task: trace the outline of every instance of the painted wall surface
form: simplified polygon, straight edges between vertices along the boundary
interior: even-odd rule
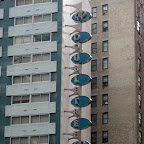
[[[71,6],[66,6],[66,4],[70,4],[71,5],[76,4],[82,2],[82,10],[85,10],[91,12],[89,1],[85,0],[78,0],[74,2],[73,0],[68,0],[70,1],[64,0],[63,6],[63,38],[62,57],[62,80],[61,85],[62,83],[61,102],[61,139],[60,143],[63,144],[70,144],[73,142],[77,141],[76,139],[74,140],[67,140],[73,136],[64,135],[64,133],[73,133],[75,130],[70,125],[70,123],[77,117],[69,118],[72,114],[63,111],[71,111],[75,109],[71,104],[71,99],[75,97],[76,96],[68,97],[74,92],[71,92],[64,89],[70,89],[74,88],[74,86],[71,82],[71,78],[76,75],[69,76],[70,73],[73,73],[73,70],[65,69],[65,67],[74,67],[74,63],[71,61],[71,57],[74,55],[70,55],[74,50],[70,48],[64,47],[67,46],[73,46],[74,44],[75,43],[71,41],[72,35],[70,35],[75,29],[64,25],[76,25],[76,24],[72,19],[72,15],[69,14],[73,12],[74,12],[75,8],[69,7]],[[90,106],[90,105],[86,107],[81,109],[81,117],[86,118],[90,120],[91,111]],[[90,83],[81,87],[81,94],[89,97],[91,96],[91,92]],[[81,131],[81,140],[85,140],[90,141],[90,127],[86,129]],[[89,61],[89,63],[82,65],[82,74],[88,74],[90,77],[91,73],[91,64]],[[85,31],[91,33],[91,21],[89,21],[82,24],[81,31]],[[83,51],[91,54],[91,50],[90,45],[91,47],[91,42],[89,41],[82,45]]]

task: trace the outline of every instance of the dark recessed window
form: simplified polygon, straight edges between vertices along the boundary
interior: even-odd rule
[[[138,94],[138,104],[141,109],[141,99],[142,99],[140,94]]]
[[[103,124],[107,124],[108,122],[108,112],[106,112],[102,114],[102,122]]]
[[[97,60],[92,60],[91,63],[91,71],[96,71],[97,69]]]
[[[108,76],[103,76],[103,88],[106,87],[108,87]]]
[[[138,86],[140,90],[141,88],[141,78],[142,77],[138,76]]]
[[[103,131],[102,136],[102,141],[103,143],[107,143],[108,141],[108,131]]]
[[[108,40],[104,41],[103,42],[102,47],[103,45],[102,50],[103,52],[107,52],[108,50]]]
[[[103,15],[107,14],[108,12],[108,4],[106,4],[102,6],[102,11]]]
[[[97,123],[97,115],[96,114],[92,114],[91,116],[92,126],[95,126]]]
[[[103,69],[108,69],[108,58],[104,58],[102,61],[102,65]]]
[[[108,21],[104,21],[103,24],[103,32],[107,32],[108,30]]]
[[[140,113],[138,115],[139,121],[139,125],[141,128],[142,122],[142,114]]]
[[[95,18],[97,17],[97,7],[93,7],[92,10],[92,17]]]
[[[92,102],[91,101],[91,106],[92,108],[97,106],[97,96],[91,96]]]
[[[92,132],[91,135],[91,144],[97,144],[97,133],[96,132]]]
[[[142,133],[143,132],[139,131],[139,144],[142,144]]]
[[[138,71],[141,71],[141,61],[138,57]]]
[[[91,89],[93,89],[97,88],[97,77],[93,78],[92,77],[91,85]]]
[[[93,23],[95,24],[92,24],[92,34],[96,34],[97,32],[97,23]]]
[[[92,43],[91,46],[91,52],[92,54],[96,54],[97,52],[97,43]]]
[[[102,97],[102,105],[108,105],[108,94],[103,94]]]

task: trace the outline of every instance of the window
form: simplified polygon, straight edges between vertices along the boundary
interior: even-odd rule
[[[107,32],[108,30],[108,21],[104,21],[103,24],[103,32]]]
[[[97,96],[91,96],[92,102],[91,101],[91,106],[92,108],[97,106]]]
[[[102,61],[102,65],[103,69],[108,69],[108,58],[104,58]]]
[[[106,87],[108,87],[108,76],[103,76],[103,88]]]
[[[103,131],[102,137],[102,141],[103,143],[107,143],[108,141],[108,131]]]
[[[11,144],[28,144],[28,137],[19,137],[17,138],[11,138]]]
[[[28,5],[31,4],[42,3],[51,2],[51,0],[16,0],[16,6]]]
[[[31,75],[17,76],[13,76],[13,84],[22,83],[36,82],[43,81],[49,81],[50,80],[49,73],[44,73],[46,74],[39,74]]]
[[[37,42],[46,41],[50,41],[50,33],[46,34],[36,35],[34,35],[34,40],[32,41]]]
[[[108,12],[108,4],[106,4],[102,6],[102,11],[103,15],[107,14]]]
[[[22,56],[14,56],[14,64],[23,63],[25,63],[30,62],[31,56],[32,55],[26,55]]]
[[[92,24],[92,34],[96,34],[97,32],[97,23],[93,23],[95,24]]]
[[[92,54],[96,54],[97,52],[97,43],[92,43],[91,48],[91,52]]]
[[[22,124],[29,123],[29,116],[23,116],[19,117],[12,117],[12,122],[13,126],[15,124]]]
[[[141,71],[141,61],[138,57],[138,71]]]
[[[48,136],[32,136],[30,139],[30,144],[48,144]]]
[[[24,17],[16,18],[15,21],[15,25],[27,24],[32,23],[32,16],[28,16],[30,17]]]
[[[142,114],[140,113],[138,114],[139,120],[139,125],[141,128],[142,122]]]
[[[108,94],[103,94],[102,97],[102,105],[108,105]]]
[[[92,132],[91,135],[91,144],[97,144],[97,133],[96,132]]]
[[[33,115],[35,116],[31,116],[31,123],[38,123],[45,122],[49,122],[49,115]]]
[[[142,144],[142,133],[143,132],[139,131],[139,144]]]
[[[138,104],[141,109],[141,96],[142,95],[138,94]]]
[[[104,41],[103,42],[102,47],[103,45],[102,50],[103,52],[107,52],[108,50],[108,40]]]
[[[47,53],[43,54],[34,54],[32,57],[32,62],[42,61],[46,61],[50,60],[50,53]]]
[[[92,60],[91,63],[91,71],[96,71],[97,69],[97,60]]]
[[[91,89],[93,89],[97,88],[97,78],[95,77],[96,78],[92,78],[91,85]]]
[[[92,10],[92,17],[95,18],[97,17],[97,7],[93,7]]]
[[[102,122],[103,124],[107,124],[108,122],[108,112],[106,112],[102,114]]]
[[[96,114],[92,114],[91,116],[92,126],[95,126],[97,123],[97,115]]]
[[[137,30],[140,35],[140,23],[141,22],[137,21]]]
[[[14,44],[20,44],[27,43],[31,43],[32,41],[32,36],[17,36],[19,37],[15,37],[14,40]]]
[[[142,77],[138,76],[138,86],[140,90],[141,88],[141,78]]]
[[[50,98],[49,93],[45,93],[43,94],[39,94],[29,95],[17,96],[13,96],[12,99],[12,104],[26,103],[35,102],[40,102],[49,101],[49,96]]]

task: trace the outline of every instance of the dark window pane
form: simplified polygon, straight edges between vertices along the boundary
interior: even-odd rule
[[[96,71],[97,69],[97,60],[92,60],[91,63],[91,71]]]
[[[92,43],[91,48],[91,52],[92,54],[96,54],[97,52],[97,43]]]
[[[103,143],[107,143],[108,141],[108,131],[103,131],[103,135],[102,139]]]
[[[95,126],[97,123],[97,115],[96,114],[92,114],[91,116],[92,126]]]
[[[91,144],[97,144],[97,133],[96,132],[92,132],[91,135]]]
[[[97,88],[97,78],[95,77],[96,78],[92,78],[91,85],[91,89],[93,89]]]
[[[103,94],[102,97],[102,105],[108,105],[108,94]]]
[[[92,107],[96,107],[97,105],[97,96],[92,96],[91,99],[92,99],[91,106]]]

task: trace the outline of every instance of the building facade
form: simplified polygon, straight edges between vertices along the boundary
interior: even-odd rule
[[[62,38],[62,0],[14,0],[10,1],[4,0],[6,1],[0,1],[0,64],[1,68],[0,75],[0,112],[1,110],[0,119],[0,143],[3,144],[48,144],[60,144],[60,111],[61,89],[61,60]]]
[[[144,42],[143,35],[144,13],[143,15],[144,9],[143,10],[144,0],[126,0],[128,1],[120,0],[91,0],[92,14],[92,41],[91,46],[92,58],[91,69],[92,73],[91,94],[92,99],[91,112],[91,118],[93,122],[91,132],[91,144],[104,144],[102,143],[110,144],[140,144],[144,143],[142,139],[143,135],[143,123],[142,121],[143,115],[143,61],[144,57],[143,52]]]

